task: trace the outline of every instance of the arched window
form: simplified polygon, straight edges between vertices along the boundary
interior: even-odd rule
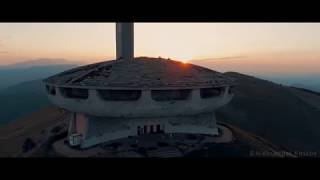
[[[234,92],[234,86],[230,86],[228,92],[228,94],[233,94]]]
[[[56,93],[55,87],[47,85],[46,84],[46,89],[49,94],[53,95],[57,94]]]
[[[107,101],[134,101],[138,100],[141,96],[141,90],[96,90],[98,91],[98,95],[103,99]]]
[[[139,125],[137,128],[137,135],[141,135],[141,127]]]
[[[163,101],[180,100],[186,100],[188,99],[190,95],[192,90],[190,89],[185,89],[181,90],[152,90],[151,93],[152,99],[156,101]]]
[[[60,88],[61,93],[64,97],[68,98],[77,99],[87,99],[89,95],[88,89],[72,88]]]
[[[218,88],[204,88],[200,89],[200,94],[201,98],[208,98],[220,96],[223,92],[224,88],[220,87]]]

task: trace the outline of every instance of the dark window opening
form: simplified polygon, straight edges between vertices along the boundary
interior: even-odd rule
[[[100,97],[105,100],[110,101],[133,101],[138,100],[141,96],[141,90],[97,90]]]
[[[188,89],[184,90],[152,90],[151,93],[152,99],[156,101],[162,101],[179,100],[187,100],[190,95],[192,90]]]
[[[53,95],[57,94],[56,93],[55,87],[54,87],[47,85],[46,84],[46,89],[49,94]]]
[[[233,94],[234,92],[234,87],[232,86],[230,86],[228,92],[228,94]]]
[[[156,126],[156,131],[157,133],[161,133],[161,128],[159,124]]]
[[[145,124],[143,133],[146,134],[147,132],[147,126]]]
[[[165,142],[159,142],[156,144],[160,147],[167,147],[171,144],[169,144]]]
[[[88,90],[89,89],[85,89],[69,88],[60,88],[60,90],[63,96],[68,98],[81,99],[87,99],[89,95]]]
[[[139,125],[137,129],[137,134],[140,135],[141,135],[141,127]]]
[[[208,98],[220,96],[223,92],[224,88],[204,88],[200,89],[200,94],[201,98]]]

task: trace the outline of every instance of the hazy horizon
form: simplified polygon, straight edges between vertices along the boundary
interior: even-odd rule
[[[277,75],[289,76],[294,75],[317,74],[320,68],[320,36],[316,36],[320,31],[320,23],[135,23],[135,56],[148,56],[169,58],[184,61],[188,61],[220,71],[235,71],[248,74]],[[0,66],[40,59],[62,59],[80,62],[87,64],[104,60],[115,59],[115,23],[0,23]]]

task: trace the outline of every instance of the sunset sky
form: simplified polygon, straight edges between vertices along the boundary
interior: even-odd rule
[[[256,71],[257,72],[263,71],[271,73],[289,73],[318,72],[320,68],[320,23],[135,23],[135,56],[154,56],[169,57],[173,59],[186,60],[193,60],[208,59],[200,62],[204,65],[216,67],[220,70]],[[115,23],[0,23],[0,65],[10,64],[23,61],[44,58],[61,58],[69,60],[84,61],[88,63],[111,59],[115,57]]]

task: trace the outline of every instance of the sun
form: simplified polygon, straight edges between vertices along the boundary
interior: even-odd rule
[[[181,62],[185,64],[189,63],[189,60],[185,59],[182,59]]]
[[[192,60],[192,56],[190,55],[183,54],[185,55],[181,55],[177,56],[179,55],[175,56],[178,57],[175,59],[177,59],[183,63],[185,64],[190,63],[188,62]]]

